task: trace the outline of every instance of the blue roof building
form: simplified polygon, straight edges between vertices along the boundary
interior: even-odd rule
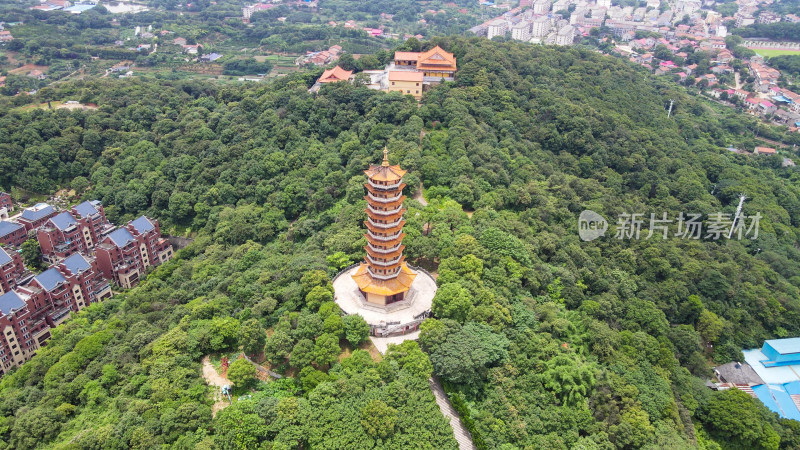
[[[21,215],[21,218],[32,222],[42,219],[55,212],[54,207],[45,203],[38,203],[32,207],[24,210]]]
[[[156,227],[144,216],[140,216],[140,217],[130,222],[134,228],[139,234],[143,234],[150,231]]]
[[[117,247],[123,247],[129,243],[135,240],[134,236],[125,228],[120,228],[107,235]]]
[[[800,364],[800,337],[794,338],[770,340],[765,341],[760,352],[767,358],[760,362],[766,367],[786,366],[787,365]]]
[[[26,305],[22,298],[14,291],[10,291],[0,296],[0,312],[7,315],[8,314],[15,310],[18,310],[26,306]]]
[[[63,275],[55,268],[51,268],[43,272],[34,278],[42,287],[45,291],[49,292],[53,290],[62,284],[67,282]]]
[[[95,204],[99,205],[99,201],[96,200],[91,202],[89,201],[85,201],[82,203],[73,207],[74,211],[82,218],[86,218],[94,215],[99,212]]]
[[[77,225],[77,221],[75,219],[70,213],[65,211],[57,215],[49,220],[61,231],[65,231]]]
[[[0,237],[3,237],[15,232],[20,229],[25,227],[16,223],[11,222],[7,221],[0,221]]]
[[[71,274],[75,275],[84,271],[90,269],[90,265],[80,253],[76,253],[61,261],[61,262]]]

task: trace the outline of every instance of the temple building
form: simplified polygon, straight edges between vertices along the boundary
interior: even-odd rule
[[[406,172],[397,165],[390,165],[388,159],[388,150],[384,150],[384,158],[381,165],[372,165],[365,172],[368,180],[365,186],[368,192],[365,197],[367,204],[366,236],[367,240],[365,261],[352,276],[360,292],[368,303],[385,306],[405,299],[414,279],[417,275],[409,269],[404,260],[402,241],[404,237],[403,228],[405,221],[403,217],[405,210],[402,205],[405,197],[401,192],[405,186],[401,179]]]
[[[443,78],[446,81],[453,81],[457,66],[456,59],[453,54],[445,51],[441,47],[437,46],[425,52],[396,52],[394,56],[394,68],[398,70],[405,69],[412,69],[423,73],[423,81],[427,84],[440,82]]]
[[[327,83],[343,81],[349,81],[349,80],[353,73],[353,71],[348,71],[343,69],[338,65],[332,69],[325,70],[318,80],[319,83]]]

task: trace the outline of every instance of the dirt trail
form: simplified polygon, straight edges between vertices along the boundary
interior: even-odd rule
[[[210,361],[209,355],[202,358],[202,372],[207,384],[216,387],[214,397],[215,402],[212,408],[212,415],[216,416],[217,412],[229,406],[229,403],[226,397],[222,395],[221,388],[226,385],[231,385],[230,381],[218,374],[218,373]]]
[[[418,191],[414,194],[413,198],[419,202],[423,206],[428,206],[428,202],[424,199],[423,194],[423,186],[422,182],[420,182]]]

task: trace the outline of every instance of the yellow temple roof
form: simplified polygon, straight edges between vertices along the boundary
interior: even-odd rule
[[[408,291],[413,281],[417,274],[411,271],[404,262],[401,266],[401,270],[395,278],[387,280],[374,279],[367,270],[367,263],[362,263],[358,270],[352,277],[362,291],[369,293],[388,296]]]
[[[377,181],[399,181],[404,175],[408,171],[401,169],[399,165],[390,166],[388,159],[388,150],[384,148],[384,158],[382,164],[379,166],[371,164],[369,169],[364,172],[368,178]]]

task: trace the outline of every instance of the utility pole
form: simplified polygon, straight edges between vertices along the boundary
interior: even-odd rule
[[[668,118],[670,118],[672,109],[673,109],[674,100],[672,99],[670,99],[670,104],[668,114]]]
[[[740,200],[729,232],[728,239],[731,239],[733,233],[742,210],[743,204],[747,197],[743,194],[740,194]]]

